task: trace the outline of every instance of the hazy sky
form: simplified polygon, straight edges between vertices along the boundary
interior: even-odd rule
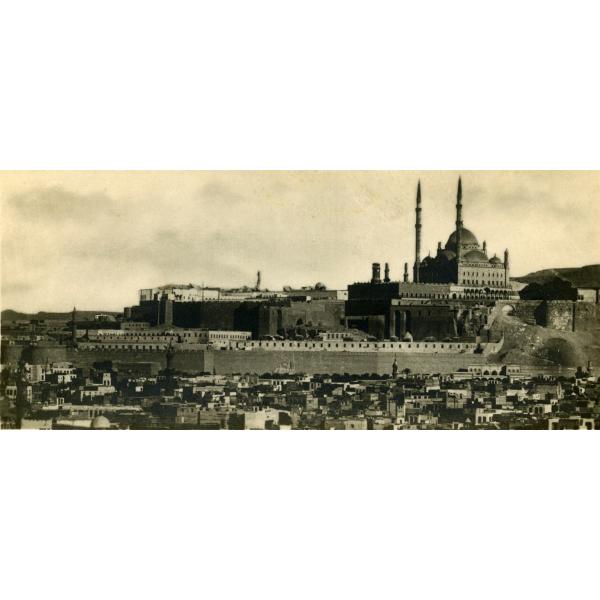
[[[284,172],[28,172],[0,173],[2,207],[2,307],[26,311],[82,309],[115,311],[136,303],[138,289],[170,283],[194,283],[218,286],[253,285],[259,268],[264,286],[273,289],[324,282],[332,289],[369,278],[371,262],[390,262],[392,279],[400,278],[404,262],[414,262],[414,207],[417,179],[421,179],[423,195],[423,256],[436,250],[438,239],[445,243],[454,226],[457,172]],[[488,253],[501,255],[506,247],[510,249],[512,275],[521,275],[541,268],[579,266],[600,262],[600,172],[464,172],[463,177],[463,222],[481,241],[487,240]]]

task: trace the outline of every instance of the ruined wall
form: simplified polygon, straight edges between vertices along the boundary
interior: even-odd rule
[[[575,310],[575,306],[573,302],[569,301],[549,301],[544,302],[545,314],[545,321],[544,326],[561,331],[573,331],[573,317]]]

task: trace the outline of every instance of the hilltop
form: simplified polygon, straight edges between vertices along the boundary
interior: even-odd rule
[[[569,268],[554,268],[546,269],[534,272],[521,277],[514,277],[511,279],[525,284],[534,283],[542,284],[547,283],[558,277],[559,278],[570,283],[575,287],[588,288],[600,288],[600,264],[594,264],[581,267]]]
[[[44,320],[71,320],[72,312],[49,312],[41,311],[37,313],[24,313],[9,309],[1,311],[1,318],[2,322],[8,322],[20,320],[29,320],[33,319]],[[114,316],[118,316],[122,314],[121,312],[105,311],[81,311],[77,310],[76,312],[77,320],[94,320],[94,316],[98,314],[105,314]]]

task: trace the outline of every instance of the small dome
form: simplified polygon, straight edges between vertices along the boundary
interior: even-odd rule
[[[488,261],[492,264],[502,264],[501,258],[500,260],[496,255],[495,255]]]
[[[464,257],[463,257],[465,261],[472,262],[483,262],[487,263],[488,261],[487,256],[480,250],[474,249],[465,253]]]
[[[460,229],[461,235],[461,246],[463,249],[467,248],[478,248],[479,244],[474,234],[469,230],[463,227]],[[446,244],[446,249],[451,251],[456,252],[456,231],[453,231],[448,240]]]
[[[413,341],[413,337],[411,333],[407,331],[404,336],[403,335],[402,341],[407,342],[411,342]]]
[[[454,259],[456,255],[453,251],[447,249],[442,251],[441,251],[439,256],[447,258],[447,260],[452,260]]]
[[[101,415],[94,417],[94,418],[91,423],[91,428],[94,429],[109,429],[110,427],[110,422],[105,416]]]

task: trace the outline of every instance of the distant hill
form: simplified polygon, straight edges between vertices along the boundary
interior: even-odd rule
[[[31,314],[19,312],[10,309],[2,310],[1,317],[2,322],[9,322],[19,320],[29,320],[33,319],[46,320],[71,320],[71,312],[60,313],[56,312],[39,312],[35,314]],[[121,312],[105,311],[81,311],[77,310],[76,315],[78,321],[93,320],[96,314],[106,314],[116,316],[121,315]]]
[[[550,282],[557,277],[569,282],[575,287],[586,288],[600,288],[600,264],[590,265],[577,268],[568,268],[548,269],[537,271],[521,277],[511,278],[514,280],[525,284],[532,283],[536,283],[541,284]]]

